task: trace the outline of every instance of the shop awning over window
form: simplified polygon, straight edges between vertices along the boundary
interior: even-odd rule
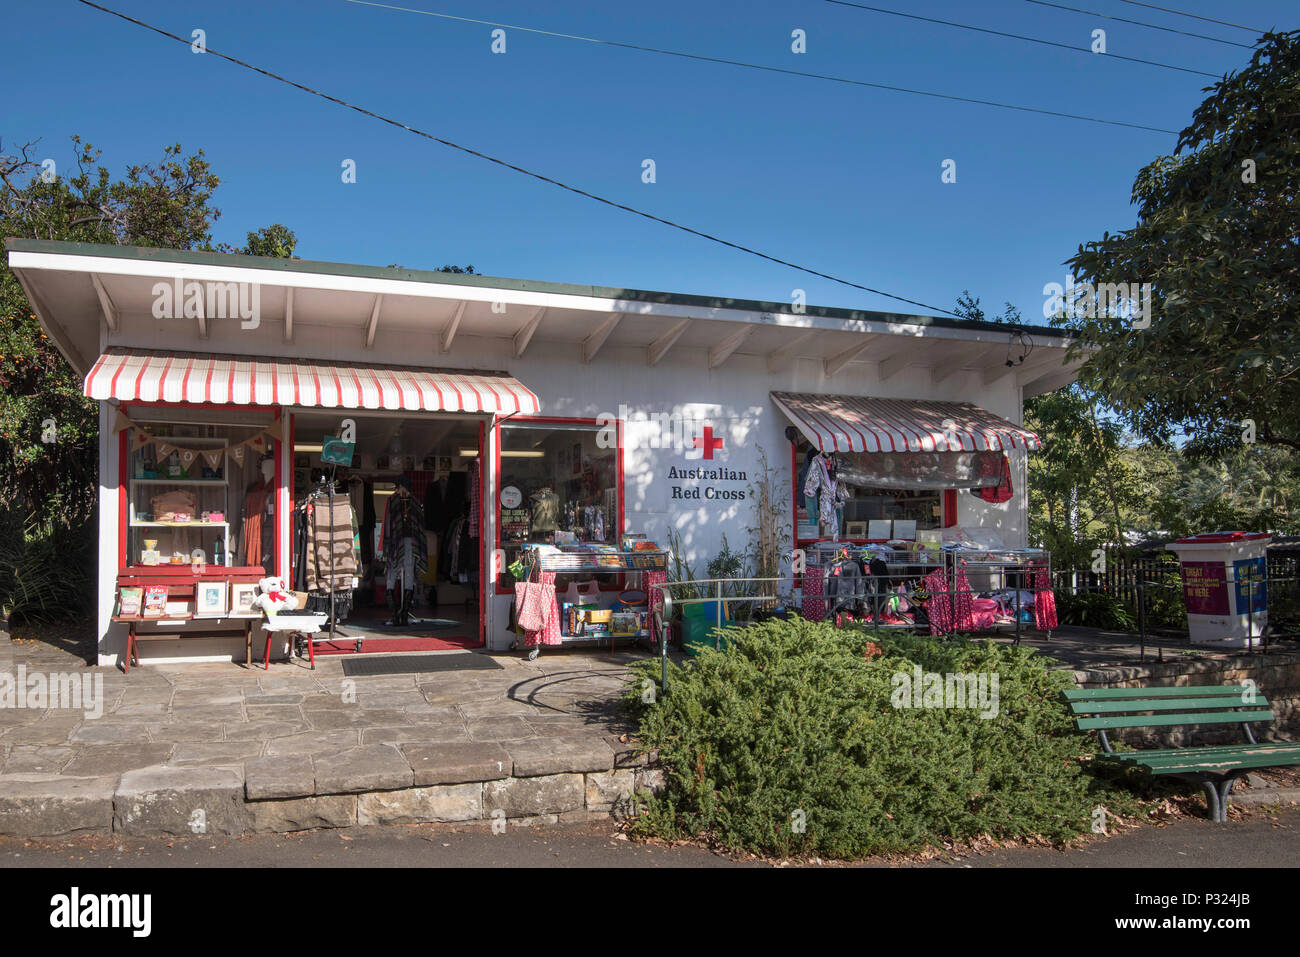
[[[527,414],[541,411],[537,396],[513,377],[501,373],[418,368],[288,359],[280,360],[121,349],[114,348],[101,355],[85,379],[84,395],[99,400],[205,403],[228,405],[276,405],[325,408]]]
[[[830,452],[943,452],[1030,449],[1042,448],[1039,436],[995,414],[971,404],[850,396],[771,392],[772,399],[817,449]]]

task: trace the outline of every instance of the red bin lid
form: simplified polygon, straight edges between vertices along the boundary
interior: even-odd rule
[[[1224,543],[1263,539],[1271,537],[1269,533],[1254,533],[1239,531],[1225,531],[1221,532],[1205,533],[1194,536],[1177,540],[1174,544],[1203,544]]]

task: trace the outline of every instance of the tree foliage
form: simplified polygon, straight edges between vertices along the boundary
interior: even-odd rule
[[[1214,84],[1182,133],[1172,156],[1161,156],[1139,171],[1131,198],[1139,208],[1136,226],[1083,245],[1068,263],[1078,277],[1091,283],[1151,283],[1150,327],[1118,308],[1102,308],[1098,314],[1062,317],[1081,334],[1075,352],[1086,357],[1080,380],[1114,407],[1134,434],[1161,443],[1185,434],[1190,455],[1217,456],[1240,444],[1246,420],[1255,422],[1258,442],[1300,448],[1300,170],[1300,30],[1263,36],[1247,67]]]
[[[1043,439],[1043,448],[1029,455],[1030,538],[1036,545],[1050,549],[1058,567],[1087,567],[1092,550],[1100,546],[1125,543],[1126,515],[1140,495],[1136,473],[1124,458],[1123,429],[1113,418],[1099,417],[1095,399],[1076,385],[1035,397],[1025,403],[1025,424]]]
[[[229,246],[212,246],[211,229],[221,214],[210,202],[220,181],[200,151],[186,156],[179,144],[164,147],[159,161],[128,166],[121,178],[99,163],[100,151],[73,135],[73,161],[68,176],[46,166],[36,157],[34,141],[7,151],[0,142],[0,236],[165,248],[234,251]],[[97,417],[95,403],[83,398],[81,380],[42,330],[21,287],[5,261],[0,263],[0,504],[26,517],[55,507],[69,524],[86,519],[96,499]],[[284,257],[292,255],[297,239],[287,227],[277,224],[248,234],[248,245],[239,252]]]
[[[0,259],[0,604],[6,613],[36,619],[74,611],[83,594],[97,495],[97,404],[83,397],[81,380],[47,336],[5,258]],[[179,144],[165,147],[158,161],[128,166],[117,178],[99,162],[100,152],[74,135],[72,160],[66,176],[47,160],[38,159],[35,141],[7,150],[0,141],[0,237],[234,252],[229,246],[212,246],[211,230],[221,213],[210,203],[219,181],[200,151],[186,156]],[[277,224],[248,234],[247,253],[289,257],[297,242],[291,230]]]

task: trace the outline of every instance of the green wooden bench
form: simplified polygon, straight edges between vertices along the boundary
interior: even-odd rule
[[[1252,769],[1300,765],[1300,743],[1258,743],[1250,725],[1271,722],[1275,716],[1261,692],[1244,685],[1219,686],[1098,689],[1071,689],[1064,694],[1081,730],[1096,730],[1104,751],[1097,759],[1128,766],[1142,766],[1154,775],[1167,775],[1201,784],[1206,792],[1209,818],[1226,823],[1229,794],[1236,780]],[[1106,732],[1114,729],[1220,724],[1241,726],[1246,743],[1120,752],[1113,751]]]

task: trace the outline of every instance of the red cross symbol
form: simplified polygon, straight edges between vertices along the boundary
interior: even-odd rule
[[[693,448],[703,450],[703,459],[714,459],[714,452],[723,449],[724,442],[721,437],[714,437],[712,426],[705,426],[702,436],[692,438]]]

